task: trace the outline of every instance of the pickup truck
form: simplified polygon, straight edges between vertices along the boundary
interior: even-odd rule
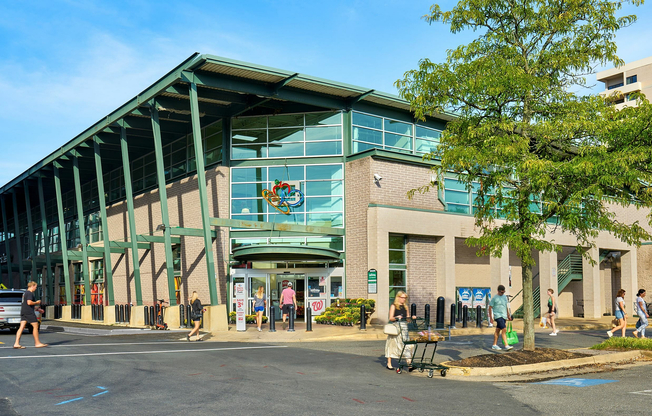
[[[22,300],[25,290],[15,289],[9,289],[7,290],[0,290],[0,329],[9,329],[13,334],[17,331],[20,325],[21,309]],[[36,307],[35,311],[40,327],[41,317],[40,308]],[[32,325],[27,324],[27,328],[31,334],[33,329]]]

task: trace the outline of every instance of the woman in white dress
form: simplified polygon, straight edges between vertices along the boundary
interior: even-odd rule
[[[414,345],[410,345],[403,350],[403,339],[408,337],[408,332],[407,319],[409,316],[406,305],[408,296],[404,291],[398,291],[393,304],[390,306],[389,319],[389,323],[397,323],[400,329],[399,335],[388,335],[385,348],[385,355],[387,359],[387,363],[386,368],[390,370],[396,370],[392,365],[392,358],[399,359],[403,352],[403,357],[408,364],[408,372],[414,369],[410,366]],[[412,319],[416,319],[416,316],[412,316]]]

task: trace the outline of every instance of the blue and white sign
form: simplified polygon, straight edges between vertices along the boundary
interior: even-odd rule
[[[468,306],[470,309],[472,306],[472,290],[469,288],[458,288],[458,301],[462,301],[462,306]]]
[[[480,306],[484,308],[486,307],[485,298],[486,294],[486,290],[481,288],[474,288],[472,289],[473,293],[473,302],[472,307],[475,308],[478,306]]]
[[[561,379],[551,380],[535,384],[560,385],[572,387],[585,387],[616,382],[619,380],[586,379],[578,378],[563,378]]]

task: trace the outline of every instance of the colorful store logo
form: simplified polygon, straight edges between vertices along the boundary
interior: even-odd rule
[[[275,180],[275,185],[272,190],[264,189],[262,193],[263,198],[272,206],[281,213],[288,215],[290,214],[290,207],[298,207],[304,202],[304,194],[299,189],[293,188],[287,183],[282,182],[278,180]]]

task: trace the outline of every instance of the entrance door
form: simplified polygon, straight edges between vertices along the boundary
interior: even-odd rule
[[[305,320],[305,276],[302,274],[278,274],[275,276],[276,288],[278,295],[278,303],[276,303],[279,308],[276,316],[277,320],[282,320],[282,314],[280,310],[282,303],[281,295],[283,290],[288,287],[291,282],[292,287],[296,294],[297,307],[295,311],[295,321],[300,320]]]
[[[253,307],[254,295],[258,290],[261,285],[264,289],[264,293],[269,300],[269,291],[268,276],[267,274],[263,274],[247,273],[247,280],[248,296],[247,315],[254,315],[255,313]],[[267,307],[264,312],[264,316],[269,316],[269,302],[267,302]]]

